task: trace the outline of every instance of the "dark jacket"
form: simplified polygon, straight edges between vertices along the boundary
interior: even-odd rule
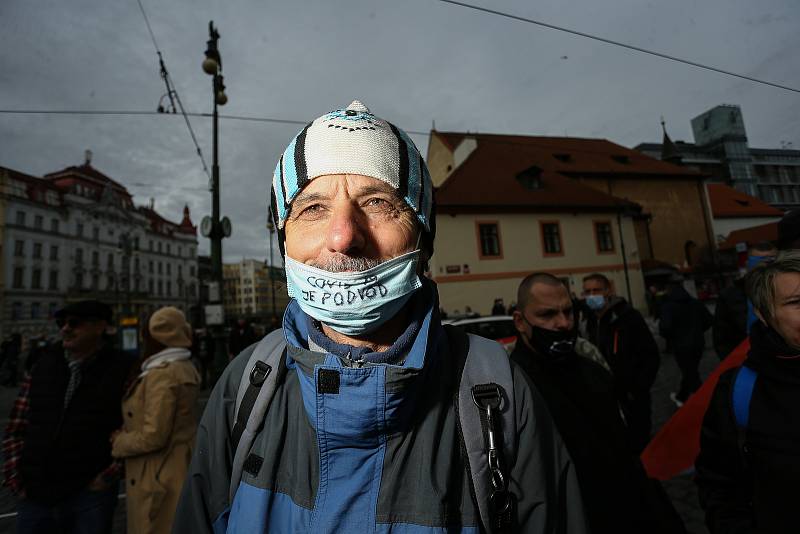
[[[91,357],[82,365],[80,382],[68,406],[64,410],[64,401],[70,372],[60,344],[41,357],[31,371],[30,408],[20,467],[22,486],[30,499],[49,504],[56,503],[81,491],[112,462],[110,434],[122,426],[121,402],[132,359],[124,356],[107,346]]]
[[[343,355],[336,355],[308,345],[314,325],[292,300],[283,318],[287,350],[279,381],[264,419],[263,430],[256,435],[232,504],[227,502],[230,479],[230,437],[239,385],[254,347],[247,349],[228,366],[212,392],[198,430],[196,447],[172,532],[198,534],[214,532],[336,533],[352,532],[477,533],[478,513],[470,492],[471,483],[462,455],[454,399],[459,383],[456,358],[438,319],[438,300],[426,301],[416,334],[397,343],[409,343],[402,364],[370,363],[355,366]],[[517,455],[508,463],[508,480],[517,498],[518,533],[586,533],[583,507],[572,463],[540,396],[514,365],[514,410],[518,420]],[[322,384],[323,372],[338,374],[335,394]]]
[[[696,465],[700,502],[706,513],[706,522],[712,534],[784,534],[798,531],[800,520],[800,409],[800,351],[789,349],[774,331],[757,322],[751,333],[751,350],[744,365],[758,371],[750,403],[748,425],[742,437],[736,424],[732,408],[732,390],[738,368],[729,370],[720,377],[704,419],[701,435],[701,446]]]
[[[649,499],[655,490],[654,482],[649,481],[638,459],[628,445],[625,427],[621,419],[612,377],[606,370],[596,363],[577,355],[556,359],[543,357],[532,350],[520,339],[510,357],[521,367],[542,396],[574,462],[591,531],[598,533],[633,533],[684,532],[679,519],[677,528],[670,529],[663,517],[664,509],[654,510]],[[668,502],[663,501],[656,506],[666,505],[673,516],[677,518]]]
[[[624,391],[636,394],[649,392],[655,380],[660,362],[658,347],[652,334],[642,315],[622,298],[614,298],[608,311],[599,320],[593,312],[586,313],[587,320],[586,327],[589,341],[599,348],[609,364],[615,380]]]
[[[663,303],[659,329],[662,336],[670,342],[672,349],[677,353],[685,352],[701,353],[705,345],[704,334],[712,325],[712,317],[703,303],[693,297],[681,286],[676,286],[669,291],[665,297]]]
[[[713,323],[713,342],[716,353],[720,359],[725,359],[747,336],[747,299],[743,287],[743,283],[741,279],[734,282],[734,284],[721,292],[717,300]]]

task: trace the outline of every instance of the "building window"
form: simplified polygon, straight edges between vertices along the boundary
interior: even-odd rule
[[[179,246],[178,248],[177,255],[180,257],[182,257],[182,247]]]
[[[56,245],[51,245],[50,250],[50,260],[58,260],[58,246]]]
[[[34,289],[41,289],[41,270],[39,269],[34,269],[32,272],[31,288]]]
[[[107,285],[106,287],[108,291],[111,291],[115,289],[116,283],[115,276],[114,278],[113,274],[109,274],[107,277]]]
[[[49,274],[49,282],[48,289],[51,290],[58,290],[58,271],[54,270],[51,270]]]
[[[40,243],[34,243],[33,248],[33,258],[36,259],[41,259],[42,257],[42,244]]]
[[[190,276],[193,277],[195,276],[195,269],[194,265],[190,265]]]
[[[138,272],[140,268],[140,261],[138,257],[137,257],[135,258],[134,259],[134,272]]]
[[[162,262],[158,262],[158,268],[157,270],[158,274],[162,274],[163,272],[163,266]]]
[[[16,211],[16,224],[20,226],[24,226],[26,221],[26,216],[25,212],[20,211]]]
[[[114,268],[114,258],[113,254],[109,253],[107,257],[107,266],[108,270],[113,270]]]
[[[34,219],[34,228],[39,230],[43,229],[43,217],[40,215],[36,215]]]
[[[172,290],[171,281],[167,281],[166,284],[166,292],[167,296],[172,296]]]
[[[48,318],[52,318],[56,315],[55,314],[58,309],[58,303],[56,302],[50,302],[49,307]]]
[[[139,238],[138,236],[134,238],[133,242],[133,246],[134,250],[139,250],[140,243]]]
[[[14,302],[12,305],[12,309],[11,318],[14,319],[21,319],[22,317],[22,303],[20,302]]]
[[[83,281],[83,273],[76,273],[75,278],[75,287],[79,290],[83,289],[84,282]]]
[[[162,253],[162,244],[163,243],[159,242],[157,244],[157,249],[158,253]]]
[[[153,279],[150,279],[148,284],[149,290],[149,294],[152,295],[154,291],[154,283]]]
[[[91,289],[95,291],[99,289],[99,275],[95,274],[92,275],[91,285]]]
[[[168,263],[166,265],[166,273],[167,275],[171,275],[171,265],[172,264]]]
[[[151,259],[149,262],[149,273],[154,273],[154,263]]]
[[[93,227],[93,239],[96,241],[100,240],[99,239],[99,235],[100,231],[98,227]]]
[[[22,240],[16,240],[15,243],[14,251],[14,255],[17,257],[24,257],[24,241]]]
[[[541,222],[540,225],[542,238],[543,250],[544,255],[563,255],[563,250],[560,230],[560,226],[558,222]]]
[[[77,237],[83,237],[84,231],[84,225],[81,223],[77,223],[76,232]]]
[[[152,240],[149,240],[149,250],[152,252],[154,249],[154,245]]]
[[[58,219],[52,219],[51,222],[51,232],[56,233],[58,233],[60,229],[60,224]]]
[[[41,307],[40,303],[36,302],[35,302],[31,304],[31,319],[39,319],[41,314]]]
[[[182,265],[178,265],[177,268],[178,278],[181,279],[182,277]]]
[[[158,290],[157,292],[158,296],[163,296],[163,283],[160,279],[157,283]]]
[[[95,266],[99,266],[99,252],[95,251],[93,251],[92,254],[92,265]]]
[[[603,253],[614,252],[614,243],[611,223],[607,221],[596,221],[594,224],[596,243],[598,252]]]
[[[20,267],[15,267],[13,273],[13,288],[18,289],[23,288],[24,268]]]
[[[171,254],[171,246],[168,242],[166,245],[166,254]]]
[[[497,222],[476,222],[478,234],[479,246],[479,258],[498,259],[502,258],[502,251],[500,239],[499,228]]]

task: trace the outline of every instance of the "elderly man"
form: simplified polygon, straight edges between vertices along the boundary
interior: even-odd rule
[[[198,432],[198,440],[173,529],[177,533],[239,532],[324,533],[347,532],[586,532],[581,499],[572,465],[539,394],[491,341],[470,337],[469,362],[475,349],[491,352],[491,367],[499,378],[504,367],[514,379],[498,409],[513,415],[503,433],[489,431],[492,457],[482,455],[483,439],[477,450],[468,446],[475,434],[463,429],[482,417],[476,406],[491,387],[462,404],[460,390],[470,377],[464,366],[466,346],[454,332],[441,327],[436,286],[421,275],[433,251],[434,219],[431,179],[421,155],[406,134],[354,101],[349,107],[326,114],[306,126],[290,144],[277,165],[272,186],[272,209],[285,259],[290,302],[281,328],[238,356],[226,370],[211,395]],[[509,490],[487,496],[472,488],[490,483],[473,476],[472,461],[483,456],[496,476],[499,442],[517,444],[494,480],[496,490]],[[242,429],[242,406],[255,403],[264,409]],[[261,351],[279,356],[277,368],[252,359]],[[272,401],[264,407],[255,392],[269,392]],[[499,416],[489,405],[485,417]],[[248,443],[242,455],[242,439]]]
[[[513,316],[519,339],[511,357],[524,371],[541,393],[565,442],[574,463],[586,507],[590,530],[599,533],[684,533],[683,525],[668,501],[660,498],[657,483],[648,481],[628,438],[624,421],[621,416],[613,378],[605,368],[576,352],[577,331],[574,319],[573,302],[564,284],[550,273],[535,273],[526,277],[520,284],[517,297],[518,307]]]
[[[61,344],[40,357],[26,377],[12,411],[3,442],[5,484],[22,497],[18,506],[17,529],[18,533],[110,533],[117,497],[119,465],[112,462],[110,436],[123,424],[120,405],[132,360],[119,354],[106,341],[104,333],[111,320],[111,309],[99,301],[80,301],[66,306],[55,314],[62,338]]]

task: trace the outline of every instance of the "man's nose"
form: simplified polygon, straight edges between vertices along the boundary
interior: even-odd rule
[[[366,230],[357,209],[349,203],[341,203],[336,206],[330,219],[328,229],[326,246],[330,251],[348,255],[352,255],[357,252],[363,250],[366,242]]]

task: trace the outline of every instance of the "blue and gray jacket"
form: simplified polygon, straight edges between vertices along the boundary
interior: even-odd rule
[[[428,284],[416,297],[416,326],[407,331],[413,338],[397,340],[406,348],[393,363],[370,363],[327,352],[314,340],[313,324],[293,301],[284,316],[284,334],[287,341],[285,367],[261,429],[253,442],[233,502],[228,502],[233,452],[230,437],[234,422],[237,392],[253,347],[248,348],[230,364],[213,390],[199,426],[196,446],[175,519],[173,533],[375,533],[410,534],[482,532],[461,447],[453,398],[458,388],[455,358],[437,315],[438,305],[435,288]],[[516,458],[508,458],[509,488],[516,497],[519,533],[587,533],[579,489],[570,458],[537,390],[517,367],[513,367],[514,397],[517,426]],[[332,385],[329,371],[336,371],[337,383]]]

